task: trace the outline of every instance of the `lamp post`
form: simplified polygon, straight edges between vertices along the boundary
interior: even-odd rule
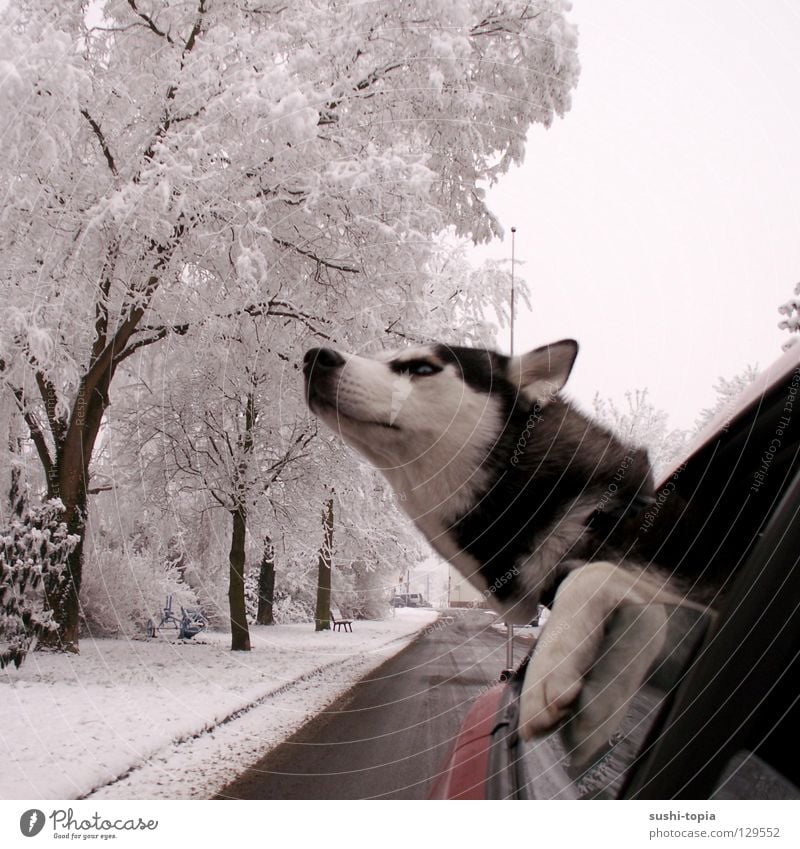
[[[510,327],[510,355],[513,356],[514,352],[514,331],[515,309],[515,243],[516,227],[511,226],[511,272]],[[506,638],[506,667],[501,671],[500,680],[503,681],[508,680],[513,673],[514,669],[514,660],[513,656],[514,646],[514,625],[507,621],[506,626],[507,631]]]
[[[510,312],[510,353],[512,357],[514,353],[514,332],[515,310],[515,241],[516,227],[512,226],[511,231],[511,289]]]

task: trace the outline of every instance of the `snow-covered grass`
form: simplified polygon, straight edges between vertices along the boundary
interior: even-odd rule
[[[314,632],[311,624],[251,628],[252,652],[230,652],[228,634],[206,633],[192,641],[83,639],[80,655],[33,653],[20,670],[3,670],[0,680],[0,750],[3,754],[3,768],[0,772],[0,798],[67,799],[88,796],[126,798],[208,798],[256,759],[283,740],[370,670],[409,644],[414,634],[437,618],[433,610],[401,609],[388,621],[355,621],[352,632]]]

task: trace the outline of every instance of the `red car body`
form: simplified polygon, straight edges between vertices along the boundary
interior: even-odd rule
[[[498,684],[476,699],[465,719],[446,763],[434,782],[429,795],[429,799],[460,799],[481,800],[487,798],[486,778],[489,773],[490,751],[497,724],[504,687]]]

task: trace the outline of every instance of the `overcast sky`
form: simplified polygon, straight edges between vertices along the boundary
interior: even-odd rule
[[[532,312],[519,315],[516,350],[569,336],[578,339],[583,348],[568,388],[583,407],[589,404],[596,391],[621,399],[626,389],[649,387],[653,402],[669,411],[674,426],[691,426],[698,409],[713,402],[712,385],[718,376],[730,377],[751,363],[765,366],[779,355],[787,333],[777,330],[777,306],[788,299],[800,274],[800,4],[794,0],[765,0],[745,3],[734,0],[575,0],[570,18],[578,24],[581,77],[571,111],[549,130],[534,128],[529,137],[525,165],[492,189],[489,203],[507,230],[516,225],[516,254],[532,292]],[[505,241],[482,252],[495,257],[511,254],[509,232]]]

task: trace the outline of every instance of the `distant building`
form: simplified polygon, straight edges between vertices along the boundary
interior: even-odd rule
[[[458,608],[469,607],[488,608],[489,604],[484,595],[476,589],[454,568],[448,566],[449,574],[449,587],[448,598],[450,607]]]

